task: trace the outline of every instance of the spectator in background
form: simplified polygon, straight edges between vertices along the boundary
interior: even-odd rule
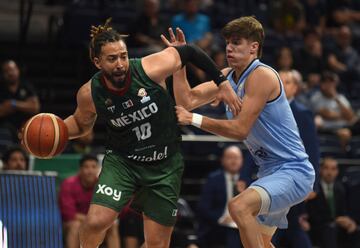
[[[286,96],[289,102],[299,130],[300,136],[304,144],[305,150],[309,156],[309,160],[313,166],[316,174],[316,178],[314,186],[315,191],[317,189],[318,181],[319,162],[320,158],[319,147],[313,113],[308,109],[296,100],[295,96],[296,96],[302,83],[301,75],[298,71],[294,70],[290,71],[280,71],[279,75],[283,83]],[[290,208],[290,210],[287,216],[289,224],[288,229],[278,229],[273,238],[273,244],[277,247],[283,247],[280,245],[285,243],[286,247],[297,248],[313,248],[309,237],[306,232],[309,228],[309,225],[307,221],[307,216],[304,201]],[[314,192],[311,197],[315,196]]]
[[[159,0],[143,0],[143,8],[141,14],[137,18],[130,29],[131,33],[130,38],[134,39],[132,43],[135,47],[141,47],[144,54],[148,54],[160,51],[164,48],[164,45],[159,38],[161,34],[165,33],[168,27],[168,21],[160,16],[160,4]]]
[[[311,232],[314,242],[322,248],[348,248],[360,247],[359,238],[360,238],[358,228],[354,220],[349,217],[346,211],[346,193],[342,184],[336,180],[339,173],[337,160],[327,157],[322,160],[320,171],[320,188],[316,197],[308,202],[307,205],[311,227]]]
[[[79,241],[79,228],[85,218],[90,205],[91,198],[97,181],[100,170],[100,166],[96,157],[91,155],[84,155],[81,159],[79,164],[80,166],[79,173],[75,176],[65,179],[60,186],[59,198],[59,202],[65,233],[66,248],[77,248],[80,246]],[[120,248],[120,240],[118,230],[118,224],[116,221],[108,231],[107,231],[105,239],[108,248]]]
[[[321,77],[321,72],[326,68],[326,63],[323,57],[323,49],[321,41],[320,36],[315,30],[309,29],[304,32],[304,47],[300,50],[299,55],[296,60],[296,67],[301,73],[305,79],[307,83],[307,92],[312,92],[314,88],[318,87],[320,83]]]
[[[22,124],[31,116],[39,112],[40,108],[39,100],[33,87],[27,82],[21,79],[20,69],[14,60],[7,60],[1,64],[1,77],[2,75],[0,86],[0,127],[9,129],[11,131],[14,142],[17,142],[17,133]]]
[[[198,238],[200,247],[217,247],[217,245],[224,245],[228,248],[234,248],[241,247],[241,243],[238,231],[235,223],[229,215],[227,204],[233,197],[246,189],[246,183],[239,179],[241,169],[243,165],[243,159],[241,150],[236,146],[228,146],[223,152],[221,163],[223,168],[213,172],[208,176],[206,184],[203,187],[198,206],[198,213],[199,223]]]
[[[336,46],[330,52],[327,59],[328,66],[334,71],[338,73],[340,77],[342,82],[346,83],[346,87],[342,87],[350,94],[355,83],[359,84],[360,78],[360,57],[357,51],[351,46],[352,40],[352,34],[351,29],[347,26],[343,24],[338,30],[336,34]]]
[[[305,19],[305,15],[303,6],[300,1],[296,0],[276,0],[270,2],[270,8],[271,18],[270,22],[275,30],[280,33],[284,34],[287,36],[299,36],[304,28],[306,24]]]
[[[358,126],[359,126],[357,118],[354,113],[349,102],[345,96],[337,92],[337,87],[339,80],[338,76],[334,73],[330,72],[324,72],[322,76],[320,87],[320,91],[314,94],[311,99],[311,104],[316,115],[316,124],[320,131],[328,133],[328,132],[336,134],[339,138],[340,143],[344,152],[349,150],[348,144],[352,136],[352,132],[358,134]]]
[[[184,32],[186,38],[188,43],[195,43],[204,50],[208,52],[212,42],[213,38],[211,34],[210,19],[207,15],[199,13],[199,0],[183,0],[183,7],[184,11],[181,13],[173,17],[171,25],[174,30],[178,27]]]
[[[291,49],[288,47],[284,46],[279,49],[278,52],[276,59],[277,68],[278,72],[280,70],[289,70],[293,69],[293,57]]]
[[[4,153],[2,158],[3,166],[3,170],[28,170],[29,168],[29,159],[27,153],[21,148],[17,146],[13,147],[11,147]]]
[[[323,34],[326,27],[326,6],[324,1],[320,0],[305,0],[301,2],[303,2],[306,19],[306,25],[310,27],[314,27],[317,32],[321,34]]]

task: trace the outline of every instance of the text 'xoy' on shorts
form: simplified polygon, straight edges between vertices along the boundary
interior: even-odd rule
[[[308,160],[300,161],[289,162],[279,165],[277,169],[263,173],[259,172],[259,178],[248,187],[254,189],[260,194],[262,201],[262,205],[257,219],[260,224],[271,227],[277,227],[282,229],[287,228],[288,224],[286,216],[291,206],[293,206],[303,201],[312,190],[315,179],[315,173],[311,163]]]
[[[148,217],[161,225],[172,226],[175,224],[177,216],[177,201],[179,197],[182,177],[184,167],[183,158],[180,151],[163,160],[150,163],[133,161],[115,153],[106,154],[104,158],[101,172],[93,196],[91,203],[107,207],[118,212],[133,198],[131,207],[136,210],[143,213]]]

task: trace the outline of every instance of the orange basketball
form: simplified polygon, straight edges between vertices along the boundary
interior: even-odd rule
[[[68,140],[68,131],[64,121],[55,115],[50,113],[41,113],[34,116],[25,123],[23,130],[22,137],[22,141],[23,145],[27,151],[37,157],[42,158],[50,158],[55,156],[63,151]]]

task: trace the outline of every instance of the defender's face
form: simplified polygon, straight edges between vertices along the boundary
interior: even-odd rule
[[[94,58],[94,62],[98,69],[102,70],[106,78],[115,86],[120,85],[124,82],[129,66],[129,62],[128,53],[126,45],[123,41],[118,41],[116,42],[111,42],[107,43],[101,48],[101,52],[99,58]]]
[[[254,42],[234,35],[230,37],[230,38],[226,40],[226,55],[227,61],[230,67],[234,67],[241,66],[249,61],[254,54],[257,55],[258,43],[259,42]]]

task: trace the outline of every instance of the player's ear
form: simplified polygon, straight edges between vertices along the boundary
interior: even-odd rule
[[[252,42],[250,48],[250,53],[253,54],[257,54],[257,52],[259,48],[259,43],[257,42]]]
[[[100,70],[102,69],[100,63],[100,59],[98,57],[94,57],[93,62],[96,67]]]

